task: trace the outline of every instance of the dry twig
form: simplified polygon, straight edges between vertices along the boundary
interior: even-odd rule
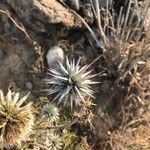
[[[25,26],[24,28],[23,24],[19,25],[11,16],[8,10],[5,11],[0,9],[0,13],[1,13],[7,16],[14,24],[20,31],[24,33],[27,38],[31,41],[32,41],[32,40],[29,35],[26,31]]]

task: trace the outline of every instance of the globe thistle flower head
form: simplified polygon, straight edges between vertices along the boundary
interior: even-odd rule
[[[59,119],[59,111],[57,107],[55,105],[51,104],[47,104],[43,106],[41,113],[42,117],[47,120],[53,123],[54,121],[56,123]]]
[[[71,61],[68,60],[68,58],[66,58],[66,62],[64,65],[60,62],[59,61],[60,68],[59,70],[51,69],[49,69],[49,73],[47,74],[51,75],[51,77],[50,79],[46,79],[46,83],[52,85],[51,89],[48,92],[49,95],[54,94],[56,95],[52,101],[57,100],[59,105],[64,99],[69,100],[70,100],[71,108],[73,107],[73,103],[74,104],[77,106],[79,106],[85,101],[84,96],[87,96],[94,97],[94,93],[92,89],[91,90],[91,85],[94,84],[98,83],[91,80],[92,78],[96,76],[96,74],[93,75],[91,74],[93,70],[87,71],[89,67],[90,66],[85,66],[81,67],[80,64],[80,58],[76,63],[74,59]]]
[[[46,138],[44,143],[48,148],[50,150],[57,150],[62,149],[63,142],[62,141],[61,137],[55,133],[51,132],[52,133],[48,132],[48,135],[47,133]]]
[[[28,95],[25,95],[23,98],[19,99],[19,93],[12,93],[11,90],[8,90],[8,92],[6,96],[5,97],[3,93],[0,89],[0,148],[4,148],[4,147],[8,148],[14,145],[20,144],[21,142],[25,140],[28,135],[32,130],[33,124],[33,119],[32,108],[31,103],[25,104],[23,104],[26,100],[28,97]]]

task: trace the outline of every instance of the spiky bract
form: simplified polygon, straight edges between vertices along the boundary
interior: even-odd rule
[[[62,148],[63,143],[62,142],[62,138],[61,140],[60,136],[55,133],[50,133],[50,131],[46,137],[44,144],[48,147],[49,150],[58,150]]]
[[[93,70],[87,71],[89,67],[89,66],[86,65],[82,67],[80,65],[80,58],[76,63],[74,59],[71,61],[68,60],[68,58],[66,58],[66,62],[64,65],[60,62],[59,61],[60,68],[59,70],[49,69],[49,73],[48,74],[52,76],[50,79],[46,79],[46,83],[52,85],[51,89],[49,89],[48,93],[49,95],[53,94],[57,94],[56,95],[53,100],[58,100],[58,104],[62,102],[64,100],[70,100],[71,107],[72,109],[74,103],[77,107],[78,106],[82,105],[80,104],[85,102],[84,96],[87,96],[94,97],[93,94],[94,93],[92,89],[91,88],[91,84],[95,84],[99,82],[94,82],[90,79],[96,75],[91,75],[91,74]]]
[[[26,100],[28,97],[28,95],[25,95],[23,98],[19,99],[19,93],[12,93],[11,90],[8,90],[8,92],[6,96],[4,96],[3,91],[0,90],[0,148],[4,148],[4,147],[8,148],[14,145],[19,144],[26,139],[29,133],[31,133],[33,125],[33,119],[32,108],[31,103],[25,104],[23,104]]]
[[[53,123],[53,122],[57,122],[59,118],[59,111],[57,107],[55,105],[51,104],[47,104],[43,106],[41,113],[42,117],[47,120]]]

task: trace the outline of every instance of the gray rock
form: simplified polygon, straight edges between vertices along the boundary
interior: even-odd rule
[[[80,7],[79,0],[68,0],[69,2],[69,6],[73,9],[77,11],[81,8]]]
[[[29,81],[28,80],[25,84],[25,85],[28,90],[32,90],[33,88],[33,84]]]
[[[44,33],[42,32],[46,33],[48,29],[51,29],[52,25],[58,24],[60,25],[62,24],[69,28],[79,27],[83,25],[82,24],[81,20],[74,15],[70,10],[65,7],[57,0],[14,0],[5,0],[9,6],[13,9],[19,17],[19,18],[24,20],[22,21],[33,29],[32,30],[36,31],[37,32]]]
[[[56,46],[55,46],[50,49],[49,50],[46,56],[48,66],[51,68],[55,68],[53,69],[59,68],[58,60],[59,61],[63,63],[64,59],[64,53],[63,51],[60,47]]]

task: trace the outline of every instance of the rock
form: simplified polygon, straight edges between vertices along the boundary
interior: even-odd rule
[[[81,8],[80,7],[79,0],[69,0],[69,6],[73,9],[77,11]]]
[[[28,80],[25,84],[25,85],[28,90],[32,90],[33,88],[33,84],[29,81]]]
[[[6,0],[7,4],[15,11],[23,22],[35,31],[38,32],[47,32],[48,29],[51,29],[51,26],[56,24],[60,25],[62,24],[69,28],[74,27],[78,27],[82,26],[82,24],[81,20],[74,15],[68,8],[64,7],[61,3],[56,0]]]
[[[59,67],[58,61],[62,62],[63,64],[64,58],[64,54],[63,50],[59,47],[57,46],[55,46],[50,49],[49,50],[46,56],[48,66],[51,68],[54,68],[55,69]]]

